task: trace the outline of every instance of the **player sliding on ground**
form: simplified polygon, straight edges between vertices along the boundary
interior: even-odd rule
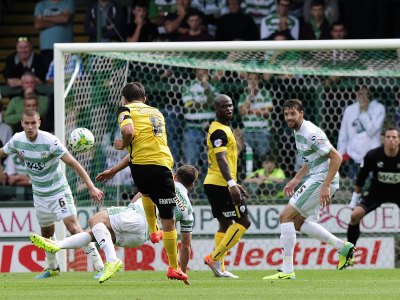
[[[117,256],[114,246],[134,248],[142,246],[149,237],[148,226],[140,194],[139,192],[128,206],[120,207],[110,207],[103,211],[97,213],[89,219],[89,225],[91,229],[86,231],[66,238],[60,241],[55,241],[47,239],[33,233],[30,238],[34,245],[50,253],[55,253],[62,249],[70,249],[79,248],[91,241],[97,241],[101,249],[105,252],[106,261],[103,275],[99,278],[99,283],[102,283],[114,276],[116,272],[123,268],[123,263]],[[194,220],[192,207],[188,197],[188,190],[194,187],[194,183],[198,176],[198,171],[193,167],[189,165],[184,165],[177,170],[174,177],[175,183],[175,187],[178,201],[174,211],[174,215],[176,222],[180,222],[181,234],[181,242],[180,261],[182,271],[186,273],[188,263],[190,255],[191,235]],[[129,156],[126,161],[122,161],[113,168],[100,173],[95,180],[102,181],[111,179],[118,171],[121,165],[129,162]],[[185,284],[191,284],[186,279]]]

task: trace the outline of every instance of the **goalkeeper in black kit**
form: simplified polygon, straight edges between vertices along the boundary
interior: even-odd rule
[[[382,139],[383,141],[383,146],[370,150],[364,158],[356,181],[355,187],[350,204],[350,208],[352,208],[351,219],[348,226],[347,235],[347,240],[355,245],[360,235],[360,223],[364,216],[379,207],[382,203],[389,202],[397,204],[400,208],[400,153],[399,149],[400,141],[400,130],[394,127],[391,127],[384,130]],[[371,185],[368,190],[362,193],[362,188],[372,171]],[[354,263],[354,258],[348,263],[351,267]]]

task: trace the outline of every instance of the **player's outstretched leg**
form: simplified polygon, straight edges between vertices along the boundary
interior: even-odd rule
[[[104,266],[104,270],[102,275],[99,280],[99,283],[103,283],[107,280],[113,277],[115,274],[117,272],[123,268],[123,264],[121,260],[119,259],[118,259],[114,262],[106,262]]]
[[[354,251],[355,251],[355,245],[349,242],[345,242],[343,249],[339,252],[339,261],[337,267],[338,270],[341,270],[348,266],[349,263],[353,256]]]
[[[46,251],[46,252],[53,253],[53,254],[58,252],[61,248],[56,242],[50,239],[48,239],[36,234],[31,234],[30,237],[31,242],[37,247]]]

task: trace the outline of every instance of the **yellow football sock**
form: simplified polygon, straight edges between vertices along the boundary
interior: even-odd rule
[[[215,246],[214,249],[216,249],[219,245],[223,239],[225,235],[225,233],[223,232],[216,232],[214,238],[215,242]],[[224,273],[225,269],[224,261],[226,253],[221,257],[222,265],[221,263],[221,268]]]
[[[177,239],[177,232],[175,228],[173,231],[165,232],[164,230],[163,237],[163,242],[168,258],[169,266],[174,268],[175,270],[178,266],[178,260]]]
[[[217,261],[221,261],[224,256],[228,250],[229,250],[235,245],[239,242],[240,239],[246,231],[246,228],[240,224],[236,223],[234,223],[229,227],[224,236],[224,237],[221,242],[215,250],[213,251],[212,256],[213,260]]]
[[[142,200],[143,206],[148,224],[150,234],[151,233],[153,233],[159,230],[159,228],[157,224],[156,211],[156,206],[153,202],[150,197],[142,195]]]

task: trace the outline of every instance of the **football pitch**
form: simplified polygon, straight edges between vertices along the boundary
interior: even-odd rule
[[[343,271],[329,270],[300,270],[296,271],[297,280],[271,281],[262,280],[263,276],[273,274],[273,271],[239,271],[233,272],[241,277],[239,279],[221,278],[213,278],[211,271],[190,271],[190,287],[178,281],[167,280],[165,272],[138,272],[128,271],[120,272],[102,285],[92,278],[93,274],[85,272],[63,273],[56,277],[40,280],[32,278],[37,274],[29,273],[2,273],[0,283],[0,299],[51,299],[55,300],[66,299],[79,299],[83,300],[92,299],[111,299],[115,300],[142,299],[183,299],[187,300],[200,299],[227,299],[231,300],[258,299],[317,299],[321,300],[332,299],[400,299],[400,269],[380,270],[361,270],[352,269]]]

